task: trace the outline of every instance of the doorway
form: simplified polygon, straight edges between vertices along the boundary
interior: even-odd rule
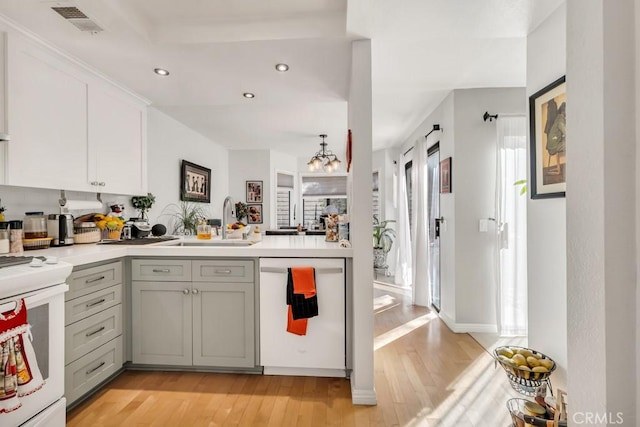
[[[431,299],[433,307],[439,312],[441,307],[440,278],[440,234],[441,230],[440,205],[440,174],[439,167],[440,163],[439,146],[439,142],[428,148],[427,155],[428,195],[427,205],[429,225],[428,230],[429,256],[429,275],[431,294]]]

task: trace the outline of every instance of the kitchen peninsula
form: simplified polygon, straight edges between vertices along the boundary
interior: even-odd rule
[[[65,395],[70,406],[80,402],[124,369],[197,370],[266,374],[346,377],[350,366],[348,337],[350,310],[345,301],[350,301],[352,250],[324,240],[323,236],[263,236],[262,241],[246,246],[236,245],[242,241],[199,240],[192,236],[142,246],[101,244],[77,245],[29,252],[28,255],[53,257],[73,265],[75,269],[68,281],[70,289],[66,296]],[[315,270],[319,315],[309,319],[307,335],[301,336],[286,333],[287,321],[286,289],[287,283],[287,267],[313,266]]]

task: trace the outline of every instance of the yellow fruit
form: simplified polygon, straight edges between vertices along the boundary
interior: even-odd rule
[[[550,371],[545,367],[543,366],[537,366],[530,369],[534,372],[545,373]]]
[[[527,366],[527,370],[528,368],[526,359],[523,355],[519,354],[515,354],[512,358],[513,361],[518,367]]]
[[[551,370],[553,367],[554,366],[554,362],[552,360],[545,358],[540,360],[539,361],[539,366],[545,367],[547,370]]]
[[[530,356],[526,358],[526,359],[528,366],[532,368],[536,367],[540,365],[539,360],[533,356]]]
[[[96,224],[98,228],[102,230],[106,229],[106,225],[107,221],[103,219],[104,220],[97,221]]]
[[[511,366],[514,366],[514,364],[511,358],[509,358],[501,354],[502,355],[498,355],[499,360],[502,362],[507,364]]]
[[[533,352],[531,350],[527,349],[520,349],[519,348],[518,353],[526,358],[532,356],[533,356]]]
[[[119,222],[114,220],[110,220],[106,222],[106,228],[109,230],[113,231],[117,230],[119,226]]]
[[[505,347],[502,347],[497,349],[497,353],[498,355],[502,355],[510,359],[511,358],[513,357],[513,353],[509,348]]]

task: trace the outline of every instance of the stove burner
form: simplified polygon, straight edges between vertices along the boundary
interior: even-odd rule
[[[0,268],[8,267],[17,265],[26,264],[30,263],[34,257],[14,256],[0,256]],[[45,262],[46,257],[35,257]]]

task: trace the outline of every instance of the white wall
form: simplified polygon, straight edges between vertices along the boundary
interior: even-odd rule
[[[527,209],[528,222],[527,226],[528,240],[528,345],[552,357],[559,364],[553,376],[553,383],[558,387],[565,388],[567,372],[567,328],[566,239],[566,202],[564,198],[528,200]],[[566,74],[566,8],[564,4],[528,36],[527,51],[527,97]],[[543,310],[540,306],[541,296],[545,301]],[[569,147],[568,158],[571,151]]]
[[[438,107],[411,135],[403,147],[404,151],[429,132],[435,124],[440,124],[443,131],[429,135],[428,146],[440,141],[440,160],[452,156],[452,193],[440,195],[440,213],[446,223],[441,232],[440,244],[441,316],[455,332],[487,332],[495,330],[496,316],[496,297],[494,253],[495,243],[494,228],[485,233],[478,232],[478,221],[495,216],[495,173],[496,133],[495,122],[483,122],[482,115],[487,110],[493,114],[525,114],[526,101],[524,88],[494,88],[490,89],[468,89],[456,90],[449,94]]]
[[[452,164],[452,186],[455,197],[455,217],[456,235],[455,240],[456,274],[456,323],[462,324],[495,326],[496,319],[495,238],[493,222],[489,232],[479,232],[479,219],[495,218],[496,130],[496,122],[483,122],[483,112],[488,111],[492,114],[525,114],[526,100],[524,88],[502,88],[500,89],[477,89],[455,90],[454,95],[455,153]]]
[[[221,218],[222,204],[229,190],[229,157],[226,149],[187,127],[181,123],[154,108],[148,108],[148,172],[149,192],[155,195],[156,201],[148,216],[152,223],[162,223],[168,226],[168,232],[172,231],[170,227],[171,215],[163,215],[163,211],[170,211],[167,205],[180,203],[180,176],[181,160],[185,160],[211,169],[211,204],[202,204],[209,214],[208,218]]]
[[[229,194],[233,199],[235,203],[240,202],[247,203],[246,196],[246,181],[263,181],[263,222],[260,228],[265,228],[270,224],[271,216],[270,210],[271,202],[271,175],[270,160],[271,154],[269,150],[229,150]]]
[[[637,257],[636,238],[637,216],[634,184],[636,180],[635,81],[634,33],[635,29],[633,2],[614,2],[599,0],[587,2],[568,0],[567,5],[567,99],[571,100],[567,110],[568,146],[567,219],[568,295],[567,305],[568,341],[568,391],[571,409],[575,414],[590,412],[612,417],[615,421],[594,423],[598,425],[616,425],[620,413],[625,425],[636,425],[636,394],[638,375],[633,355],[637,350],[635,325],[637,320]]]
[[[348,111],[348,127],[353,131],[353,157],[352,170],[349,176],[351,201],[350,206],[350,239],[354,249],[352,264],[353,275],[352,294],[347,300],[351,302],[353,320],[351,334],[352,362],[353,370],[351,376],[352,402],[359,404],[376,404],[374,384],[373,343],[373,285],[372,223],[371,219],[372,205],[370,192],[372,171],[372,154],[370,141],[372,140],[372,84],[371,61],[371,40],[362,40],[352,42],[352,59]]]

